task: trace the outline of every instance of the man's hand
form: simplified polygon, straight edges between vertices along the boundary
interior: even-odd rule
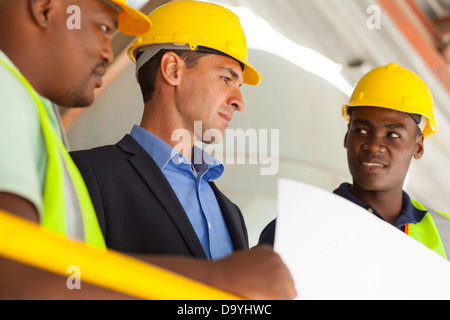
[[[265,299],[292,299],[296,297],[297,293],[294,286],[294,281],[288,269],[281,259],[279,255],[274,252],[270,246],[263,245],[254,248],[248,251],[240,251],[225,258],[210,263],[211,267],[210,273],[211,277],[212,285],[218,288],[245,298],[258,300]]]

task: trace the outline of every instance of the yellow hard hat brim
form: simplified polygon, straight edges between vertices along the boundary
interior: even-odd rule
[[[260,84],[261,82],[261,76],[260,74],[245,58],[236,56],[230,56],[232,55],[229,56],[244,64],[243,77],[244,78],[243,82],[248,85],[252,85],[255,86]],[[139,43],[139,39],[137,39],[133,45],[128,48],[128,55],[132,62],[136,63],[136,59],[137,53],[138,50],[141,45]]]
[[[151,29],[152,24],[150,19],[146,15],[140,11],[126,4],[124,0],[108,0],[116,5],[122,9],[119,15],[118,27],[118,31],[129,35],[138,36],[147,32]]]
[[[246,58],[241,56],[235,55],[228,53],[226,53],[228,56],[240,62],[245,65],[243,72],[243,83],[255,86],[260,84],[261,80],[261,76],[259,72],[250,64]],[[224,53],[225,53],[225,50],[217,50]],[[206,43],[205,47],[209,47]]]
[[[244,83],[250,85],[255,85],[253,86],[259,85],[261,81],[261,77],[258,71],[251,65],[248,62],[239,60],[245,65],[245,67],[243,73]]]

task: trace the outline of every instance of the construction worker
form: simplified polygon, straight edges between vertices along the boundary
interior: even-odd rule
[[[403,188],[408,170],[412,159],[420,159],[424,152],[424,139],[433,136],[438,129],[433,112],[433,103],[431,94],[426,84],[418,75],[394,63],[369,71],[357,84],[349,101],[342,109],[343,116],[349,121],[348,130],[345,136],[344,146],[347,150],[348,165],[353,178],[353,184],[343,183],[333,192],[368,210],[378,217],[393,225],[445,258],[450,258],[450,215],[437,211],[410,198]],[[260,241],[266,243],[273,243],[275,222],[271,222],[262,233]]]
[[[436,211],[428,204],[424,205],[410,198],[403,188],[406,176],[412,159],[420,159],[424,152],[424,139],[434,135],[438,128],[434,117],[432,96],[426,84],[418,75],[394,63],[373,70],[364,76],[358,83],[348,104],[343,106],[343,116],[350,121],[344,144],[347,150],[349,168],[353,178],[353,185],[342,184],[335,193],[355,202],[409,235],[445,258],[450,258],[450,215]]]
[[[48,229],[99,248],[106,248],[85,184],[62,143],[60,128],[53,104],[68,107],[87,106],[93,102],[95,88],[101,86],[106,67],[113,59],[110,37],[117,29],[127,34],[138,35],[150,30],[151,22],[145,15],[127,5],[125,0],[73,0],[69,5],[62,1],[48,0],[0,1],[0,64],[1,92],[0,117],[1,127],[0,144],[3,155],[0,159],[0,209],[39,224]],[[257,265],[269,258],[275,271],[284,273],[286,269],[279,258],[266,249],[233,256],[213,264],[173,257],[165,259],[146,257],[146,260],[223,289],[245,297],[256,298],[286,297],[286,293],[282,293],[262,277],[251,277]],[[87,284],[83,285],[83,290],[68,290],[62,277],[0,256],[0,297],[9,299],[26,298],[55,299],[76,298],[127,298],[121,294]],[[248,268],[243,274],[252,278],[247,284],[240,285],[240,274],[224,272],[233,266],[242,264]]]
[[[235,267],[229,262],[225,279],[228,283],[228,292],[238,286],[247,286],[255,291],[251,296],[294,298],[295,291],[291,274],[270,247],[263,246],[249,250],[245,223],[239,208],[223,195],[213,183],[223,172],[223,164],[202,150],[194,146],[194,139],[201,139],[206,130],[215,130],[218,139],[228,125],[234,112],[244,109],[240,87],[242,83],[257,85],[261,77],[248,62],[245,36],[237,16],[221,6],[197,1],[179,1],[166,4],[154,10],[149,16],[153,23],[153,28],[134,42],[129,51],[132,61],[137,60],[136,67],[145,105],[141,125],[136,127],[117,144],[71,153],[87,184],[108,247],[125,253],[171,255],[194,257],[213,264],[262,251],[261,259],[234,259]],[[264,277],[273,285],[263,287],[260,283]],[[244,261],[253,261],[253,274]],[[196,132],[195,126],[199,121],[204,131]],[[182,139],[172,139],[172,133],[181,133]],[[269,292],[282,290],[276,295]]]
[[[73,239],[78,239],[96,247],[105,248],[104,242],[88,193],[80,175],[61,141],[61,132],[54,103],[61,106],[70,107],[86,106],[93,102],[95,88],[101,86],[101,79],[106,67],[113,59],[110,37],[116,29],[136,36],[147,31],[151,24],[145,15],[127,5],[124,0],[98,1],[72,1],[70,5],[79,15],[69,15],[68,5],[61,1],[29,0],[23,1],[0,1],[0,66],[1,90],[0,119],[1,125],[0,144],[2,151],[0,162],[0,209],[40,224],[44,227]],[[1,287],[2,297],[6,293],[26,292],[35,285],[39,296],[45,297],[45,288],[50,288],[52,283],[48,282],[48,287],[39,282],[49,279],[62,280],[43,271],[2,259],[0,265],[2,276]],[[67,289],[52,292],[59,298],[72,296]],[[69,18],[80,24],[80,28],[70,29]]]
[[[145,106],[140,126],[135,125],[130,132],[118,144],[71,153],[88,186],[108,247],[119,251],[143,254],[174,254],[214,260],[230,255],[234,251],[248,248],[248,239],[244,220],[239,208],[223,195],[213,182],[223,174],[225,165],[193,144],[197,140],[209,143],[204,137],[207,130],[215,130],[219,140],[235,113],[245,109],[240,87],[243,83],[254,85],[260,83],[260,75],[248,62],[245,36],[237,16],[222,6],[199,1],[178,1],[166,4],[154,10],[149,16],[153,23],[153,28],[135,41],[128,51],[132,60],[136,62],[137,77],[142,91]],[[196,124],[203,128],[196,130]]]
[[[0,208],[37,222],[54,230],[97,246],[105,246],[87,195],[74,166],[61,143],[61,133],[53,104],[69,107],[87,106],[93,102],[95,88],[99,87],[106,67],[113,59],[110,38],[118,22],[130,28],[133,35],[149,30],[150,22],[146,16],[125,5],[125,1],[75,1],[73,5],[78,5],[82,27],[78,30],[69,29],[66,22],[70,17],[67,13],[67,5],[53,1],[2,1],[1,37],[2,97],[2,147],[4,155],[1,160],[2,172],[0,202]],[[128,13],[126,18],[118,18],[121,8]],[[72,200],[77,202],[77,208],[73,209],[68,205]],[[47,31],[57,27],[54,35]],[[67,225],[68,220],[77,222]],[[97,27],[91,27],[90,23],[95,23]],[[28,23],[15,23],[22,20]],[[65,187],[66,182],[72,186]]]

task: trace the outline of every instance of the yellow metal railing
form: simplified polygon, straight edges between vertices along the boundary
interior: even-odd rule
[[[82,280],[92,284],[143,299],[166,300],[224,300],[241,299],[236,296],[208,286],[111,250],[102,250],[77,242],[71,241],[60,235],[46,230],[35,224],[0,210],[0,256],[65,276],[69,276],[66,272],[67,268],[72,265],[78,266],[82,272]]]

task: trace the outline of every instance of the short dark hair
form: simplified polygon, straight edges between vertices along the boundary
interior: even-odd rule
[[[200,58],[210,53],[187,50],[176,50],[162,49],[156,54],[139,69],[138,74],[138,82],[140,86],[144,102],[150,100],[155,90],[155,84],[157,71],[159,70],[162,58],[166,52],[173,52],[182,58],[188,68],[193,68],[197,65]],[[142,52],[137,52],[137,60],[141,56]]]

